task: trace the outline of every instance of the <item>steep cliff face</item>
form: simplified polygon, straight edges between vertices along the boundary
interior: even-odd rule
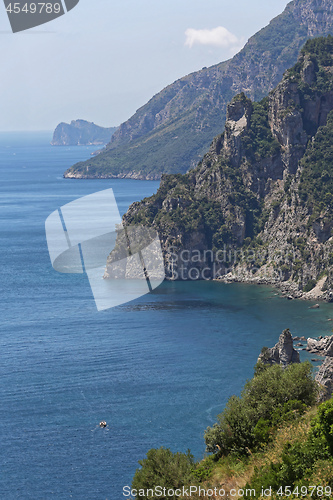
[[[283,13],[250,39],[244,48],[231,60],[197,72],[180,79],[155,96],[126,122],[121,125],[104,152],[92,160],[77,164],[64,174],[66,176],[82,178],[97,177],[125,177],[157,179],[164,173],[185,172],[196,165],[208,148],[214,136],[221,132],[225,120],[227,104],[233,96],[243,91],[253,100],[260,100],[277,85],[286,69],[295,63],[300,49],[309,37],[333,34],[333,5],[331,0],[295,0],[288,4]]]
[[[333,36],[307,41],[296,65],[286,73],[280,84],[260,103],[253,102],[242,93],[236,96],[229,105],[224,133],[214,139],[210,149],[198,166],[187,174],[164,176],[157,194],[131,206],[124,218],[125,224],[142,224],[155,227],[161,236],[167,276],[172,279],[220,279],[282,284],[292,295],[313,298],[322,296],[331,301],[333,253],[332,229],[333,183]]]
[[[57,146],[87,145],[102,145],[108,143],[111,137],[117,129],[117,127],[106,128],[95,125],[94,123],[83,120],[74,120],[69,124],[62,122],[56,128],[53,135],[52,145]]]

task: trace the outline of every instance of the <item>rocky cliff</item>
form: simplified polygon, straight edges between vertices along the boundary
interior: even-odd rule
[[[319,395],[319,400],[322,401],[332,398],[333,388],[333,336],[326,336],[324,337],[319,337],[319,339],[307,338],[307,346],[306,350],[314,354],[319,355],[324,357],[323,362],[318,371],[316,375],[316,380],[319,384],[321,388]]]
[[[106,144],[110,141],[111,137],[117,129],[116,127],[106,128],[98,126],[93,123],[83,120],[74,120],[69,124],[61,122],[56,128],[53,135],[52,145],[57,146],[89,145],[101,145]]]
[[[259,100],[277,85],[286,69],[295,63],[300,49],[308,38],[322,35],[333,34],[333,5],[331,0],[295,0],[290,2],[283,13],[250,39],[246,45],[235,57],[228,61],[186,76],[164,89],[141,108],[126,122],[122,124],[108,145],[107,150],[92,160],[77,164],[65,173],[65,177],[89,178],[94,177],[129,177],[143,179],[158,179],[164,173],[183,173],[195,166],[207,150],[213,138],[222,131],[226,115],[227,104],[233,96],[243,91],[252,99]]]
[[[332,237],[333,171],[333,37],[308,40],[296,65],[286,73],[279,85],[264,99],[258,103],[252,101],[242,93],[236,96],[228,107],[225,131],[214,139],[209,151],[196,168],[185,174],[163,176],[160,187],[156,195],[132,205],[124,218],[125,225],[140,224],[154,227],[159,232],[164,253],[166,274],[169,279],[221,279],[225,281],[244,281],[277,284],[296,297],[332,299],[332,277],[333,255]]]

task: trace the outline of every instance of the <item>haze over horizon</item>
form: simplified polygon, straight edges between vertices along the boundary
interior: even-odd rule
[[[25,32],[12,34],[4,5],[0,5],[0,39],[2,43],[1,64],[3,71],[0,83],[1,97],[0,131],[33,130],[53,130],[59,122],[81,118],[105,127],[116,126],[128,119],[141,106],[164,87],[187,74],[228,59],[240,50],[249,37],[268,24],[271,19],[283,11],[288,2],[284,0],[268,3],[263,0],[253,0],[250,4],[244,0],[232,2],[212,0],[171,0],[167,3],[145,0],[139,4],[133,0],[112,3],[107,0],[100,0],[94,3],[87,0],[81,0],[75,9],[50,23]]]

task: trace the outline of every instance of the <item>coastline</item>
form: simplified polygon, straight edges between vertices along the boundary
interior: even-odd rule
[[[257,285],[265,285],[273,287],[279,290],[282,296],[290,300],[298,299],[312,301],[317,301],[330,303],[333,302],[333,293],[329,290],[323,290],[325,284],[327,280],[327,275],[319,279],[315,287],[307,293],[299,289],[297,283],[290,281],[269,280],[269,279],[261,277],[253,277],[253,278],[237,276],[229,274],[228,275],[214,279],[213,281],[225,283],[225,284],[232,283],[243,283]]]
[[[156,181],[161,179],[162,174],[157,173],[155,174],[143,174],[140,172],[131,171],[126,173],[124,172],[117,174],[100,174],[96,175],[87,173],[87,174],[72,172],[70,168],[62,175],[66,179],[79,180],[104,179],[102,180],[109,179],[126,179],[143,180]]]

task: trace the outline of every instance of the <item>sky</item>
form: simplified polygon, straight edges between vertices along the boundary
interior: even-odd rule
[[[240,50],[249,37],[268,24],[270,20],[284,10],[288,0],[166,0],[81,0],[77,6],[63,16],[42,26],[19,33],[12,34],[3,2],[0,0],[0,131],[31,130],[53,130],[60,121],[69,122],[74,119],[86,119],[102,126],[117,126],[130,117],[155,94],[174,81],[192,72],[228,59]]]

